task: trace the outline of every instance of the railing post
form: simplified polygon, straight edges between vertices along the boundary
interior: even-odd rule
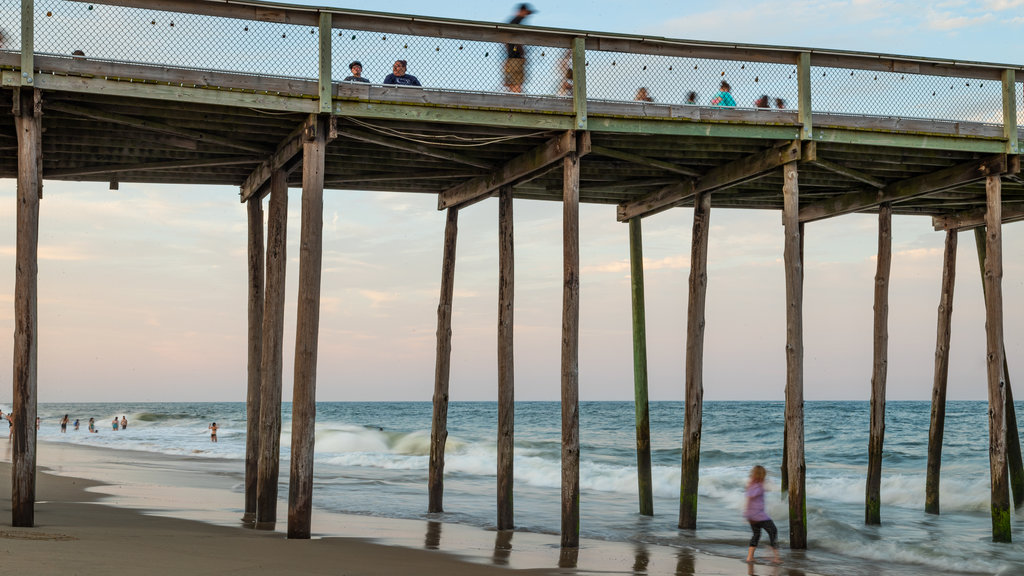
[[[319,89],[320,113],[328,114],[332,112],[332,14],[321,12],[319,16]]]
[[[1002,75],[1003,91],[1002,95],[1003,111],[1003,130],[1004,136],[1007,140],[1006,151],[1009,154],[1019,154],[1019,148],[1017,118],[1017,104],[1016,91],[1015,70],[1011,69],[1004,69]]]
[[[798,117],[801,124],[800,137],[801,140],[808,140],[812,139],[812,119],[811,96],[811,86],[810,53],[806,52],[802,52],[798,55],[797,64],[798,92]]]
[[[22,36],[21,53],[21,84],[24,86],[32,86],[34,81],[34,0],[22,0],[21,5],[21,32]]]
[[[587,130],[587,107],[586,84],[586,65],[585,38],[581,37],[575,37],[572,42],[572,63],[573,85],[573,100],[575,116],[575,126],[577,130]]]

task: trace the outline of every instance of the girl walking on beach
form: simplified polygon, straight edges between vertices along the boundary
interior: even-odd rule
[[[760,539],[762,528],[768,533],[773,554],[773,561],[776,563],[780,562],[777,546],[777,527],[766,512],[764,500],[764,482],[766,475],[766,470],[763,466],[757,465],[752,468],[749,481],[746,488],[746,503],[744,515],[750,525],[753,534],[750,541],[746,561],[751,564],[754,560],[754,553]]]

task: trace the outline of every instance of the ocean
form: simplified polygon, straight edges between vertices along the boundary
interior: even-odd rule
[[[930,403],[926,402],[888,402],[881,496],[882,526],[863,525],[869,420],[868,402],[806,402],[805,425],[809,551],[792,555],[786,564],[825,574],[861,575],[964,574],[1024,574],[1024,510],[1013,514],[1013,544],[991,543],[986,402],[951,401],[947,406],[939,517],[923,513]],[[687,548],[735,558],[743,555],[750,532],[741,516],[744,486],[751,466],[762,463],[769,471],[767,509],[777,523],[784,556],[788,553],[788,507],[779,490],[784,408],[783,402],[706,402],[704,407],[697,531],[677,530],[683,412],[682,402],[651,402],[650,414],[655,516],[638,515],[634,411],[632,402],[581,402],[581,534],[583,538]],[[320,509],[358,515],[435,520],[493,529],[496,516],[496,452],[497,404],[492,402],[452,402],[449,407],[444,514],[426,514],[431,405],[427,402],[324,402],[317,405],[314,506]],[[122,450],[141,450],[190,458],[201,466],[204,459],[227,471],[242,508],[245,441],[245,403],[56,403],[39,405],[41,443],[62,442]],[[560,524],[560,410],[558,402],[518,402],[515,414],[515,518],[517,530],[557,535]],[[287,499],[291,405],[284,403],[280,498]],[[60,434],[59,421],[64,414],[80,421],[80,431]],[[128,430],[111,432],[113,417],[129,419]],[[210,443],[208,425],[217,421],[219,443]],[[95,417],[99,433],[89,434],[86,423]],[[1024,404],[1017,403],[1017,413],[1024,417]]]

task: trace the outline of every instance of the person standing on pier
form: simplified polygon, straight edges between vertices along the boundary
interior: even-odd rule
[[[361,76],[362,70],[362,64],[358,61],[354,61],[349,64],[349,68],[351,75],[346,77],[343,81],[350,82],[360,82],[369,83],[369,80]]]
[[[711,104],[717,106],[724,106],[735,107],[736,103],[735,100],[731,94],[731,87],[727,81],[723,80],[720,85],[720,90],[714,98],[712,99]]]
[[[777,546],[777,527],[765,510],[764,495],[764,481],[766,477],[766,470],[763,466],[757,465],[752,468],[749,481],[746,488],[746,504],[744,512],[744,516],[749,523],[753,534],[750,540],[746,562],[750,563],[754,562],[754,553],[760,539],[762,528],[768,533],[773,554],[773,560],[776,564],[780,561]]]
[[[526,75],[526,60],[525,47],[521,44],[510,43],[506,45],[507,56],[503,70],[503,83],[508,91],[521,94]],[[529,3],[520,3],[516,14],[509,23],[519,25],[528,17],[536,12]]]

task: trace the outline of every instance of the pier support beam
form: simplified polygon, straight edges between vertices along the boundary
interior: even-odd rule
[[[925,512],[931,514],[940,514],[939,488],[940,484],[941,462],[949,362],[949,350],[951,335],[951,322],[956,270],[956,258],[958,238],[958,230],[951,229],[946,232],[941,289],[938,311],[936,347],[927,463]]]
[[[257,491],[256,528],[273,530],[276,524],[280,457],[281,413],[285,292],[288,196],[287,175],[281,168],[271,172],[266,245],[266,279],[262,333],[259,435],[259,449]]]
[[[1001,197],[1001,179],[999,175],[986,177],[986,191],[987,197],[985,278],[987,365],[989,412],[990,474],[992,529],[992,539],[996,542],[1011,542],[1011,530],[1006,451],[1005,387],[1003,377],[1003,311],[1001,282],[1002,278]]]
[[[802,299],[803,289],[803,274],[801,258],[801,228],[799,222],[799,195],[797,163],[791,162],[784,165],[784,182],[783,186],[784,202],[783,219],[785,239],[784,256],[786,283],[787,317],[786,345],[787,371],[785,419],[787,465],[790,538],[790,546],[794,549],[807,549],[805,486],[804,427]]]
[[[256,522],[259,450],[259,424],[261,404],[260,399],[262,348],[262,338],[264,307],[264,242],[262,196],[257,195],[247,200],[248,230],[248,324],[247,417],[245,469],[245,489],[243,522]]]
[[[702,418],[703,384],[703,362],[707,275],[707,256],[710,222],[710,193],[700,192],[695,195],[692,232],[685,367],[685,407],[680,498],[679,528],[696,529]]]
[[[648,381],[644,275],[641,218],[637,216],[629,220],[632,309],[632,317],[636,443],[639,513],[648,516],[653,515],[653,494],[648,395]]]
[[[880,525],[880,488],[885,425],[885,404],[887,372],[888,317],[889,283],[891,264],[891,231],[892,209],[891,204],[885,202],[879,206],[878,249],[874,296],[874,312],[873,367],[871,383],[870,424],[868,465],[866,486],[865,523],[869,525]]]
[[[498,427],[497,450],[497,530],[509,530],[514,528],[513,486],[514,436],[514,356],[513,352],[514,284],[514,250],[512,185],[501,187],[499,194],[499,290],[497,354],[498,366]]]
[[[41,94],[39,90],[27,89],[14,91],[14,119],[18,145],[16,260],[14,307],[13,383],[12,474],[11,494],[12,502],[12,527],[34,527],[34,508],[36,488],[36,474],[37,434],[35,424],[37,413],[37,368],[38,334],[37,299],[38,273],[38,236],[40,203],[42,188],[42,157]]]
[[[1019,436],[1007,359],[1005,352],[1005,342],[1002,343],[1003,356],[1002,373],[1005,385],[1006,435],[1006,447],[1010,485],[1015,509],[1019,509],[1024,503],[1024,464],[1022,458]],[[985,228],[975,228],[975,237],[980,269],[984,286],[986,253]]]
[[[435,379],[428,485],[428,512],[435,513],[443,512],[443,485],[445,445],[447,437],[447,411],[448,407],[452,329],[451,329],[458,222],[458,207],[449,207],[447,211],[443,252],[441,286],[437,317]]]
[[[579,154],[574,150],[563,159],[563,295],[561,369],[561,400],[562,434],[561,465],[562,470],[561,515],[561,547],[566,548],[577,548],[579,544],[580,448],[579,423],[578,356],[579,329]]]
[[[327,116],[319,116],[307,132],[303,146],[302,202],[300,240],[299,276],[293,394],[291,461],[289,488],[288,539],[306,539],[310,537],[311,523],[314,456],[314,438],[316,411],[316,378],[322,261],[323,195],[325,160],[329,129]]]
[[[788,425],[784,416],[783,442],[782,461],[780,475],[780,490],[784,499],[788,490],[789,481],[788,474],[788,443],[786,439],[788,436]],[[805,238],[804,231],[805,223],[800,222],[798,228],[800,237],[799,242],[799,260],[801,275],[804,268],[804,250]]]

